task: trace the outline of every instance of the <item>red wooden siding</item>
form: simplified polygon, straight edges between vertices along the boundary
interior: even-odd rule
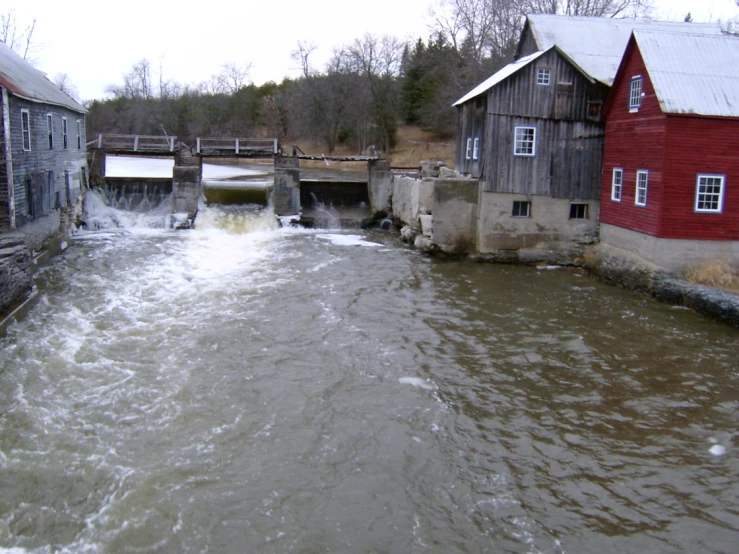
[[[696,116],[664,115],[661,110],[639,51],[632,42],[627,50],[625,62],[614,83],[607,113],[601,195],[601,222],[665,238],[704,240],[739,240],[739,118],[711,118]],[[699,173],[725,175],[723,209],[721,214],[695,212],[696,179]],[[628,98],[631,78],[637,75],[643,76],[643,95],[641,108],[636,113],[629,113]],[[635,206],[636,170],[649,170],[649,178],[646,207]],[[622,202],[611,201],[613,167],[623,168]]]
[[[739,240],[739,119],[728,119],[676,116],[668,116],[667,121],[668,140],[665,169],[665,185],[660,231],[660,236],[668,238],[716,240]],[[725,175],[722,213],[695,213],[696,183],[698,174],[712,174]]]
[[[628,58],[624,71],[614,84],[609,101],[610,105],[606,118],[605,139],[600,218],[602,222],[657,236],[659,230],[660,204],[663,182],[663,167],[666,148],[666,119],[661,110],[639,51],[634,50],[634,55]],[[629,113],[628,102],[631,77],[641,75],[643,79],[643,94],[641,107],[634,113]],[[646,207],[635,206],[637,170],[649,171]],[[622,197],[620,202],[611,201],[611,185],[614,166],[623,169]]]

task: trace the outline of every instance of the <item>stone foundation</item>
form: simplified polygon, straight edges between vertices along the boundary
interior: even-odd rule
[[[32,289],[32,255],[26,243],[24,235],[20,233],[10,233],[0,235],[0,314],[4,314],[10,309],[25,299]]]

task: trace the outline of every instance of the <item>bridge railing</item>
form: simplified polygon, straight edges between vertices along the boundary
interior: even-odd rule
[[[210,154],[219,155],[229,154],[242,155],[275,155],[278,151],[278,139],[274,138],[266,138],[262,139],[256,138],[209,138],[198,137],[196,140],[196,153],[206,155]]]
[[[106,134],[99,134],[96,147],[109,151],[153,152],[174,152],[176,137],[172,136]]]

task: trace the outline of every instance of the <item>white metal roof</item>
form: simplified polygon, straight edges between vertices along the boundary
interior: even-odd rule
[[[634,36],[663,113],[697,114],[710,116],[739,117],[739,37],[727,35],[722,36],[648,31],[635,31]]]
[[[720,27],[716,24],[709,24],[591,17],[577,16],[565,16],[546,14],[534,14],[528,16],[527,23],[535,40],[538,50],[546,50],[552,46],[556,45],[569,56],[586,72],[595,79],[608,85],[612,83],[633,30],[648,30],[721,35]]]
[[[85,109],[46,77],[44,73],[36,69],[5,44],[0,41],[0,85],[13,94],[31,101],[63,106],[79,113],[86,113]]]
[[[539,51],[519,59],[509,64],[498,71],[486,80],[473,89],[453,104],[455,106],[462,104],[475,97],[485,92],[497,84],[501,82],[545,53],[544,51]]]

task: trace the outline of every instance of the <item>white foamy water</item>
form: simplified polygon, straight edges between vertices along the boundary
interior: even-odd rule
[[[400,384],[407,384],[419,388],[426,390],[436,390],[436,385],[432,382],[426,379],[419,378],[419,377],[406,376],[404,377],[400,377],[398,380]]]
[[[345,246],[361,246],[378,247],[382,245],[365,240],[361,235],[351,234],[331,234],[319,233],[317,236],[322,239],[330,242],[336,245]]]
[[[109,206],[99,191],[92,190],[85,193],[85,212],[83,218],[86,229],[94,231],[116,229],[124,229],[132,232],[149,229],[169,229],[172,225],[172,207],[170,197],[165,197],[156,208],[145,210],[125,210]]]

